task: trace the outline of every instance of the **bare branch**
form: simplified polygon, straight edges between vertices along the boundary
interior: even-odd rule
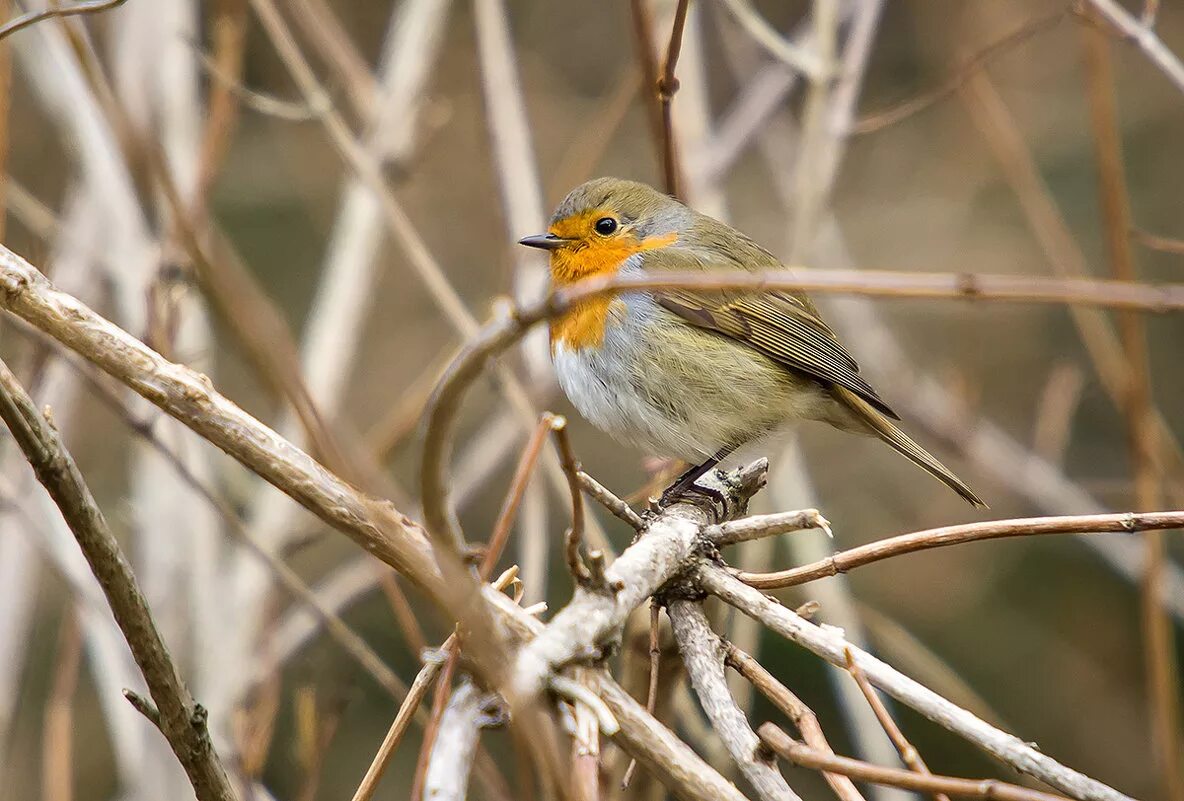
[[[584,530],[584,519],[583,498],[579,478],[581,467],[575,456],[567,431],[567,420],[561,416],[552,416],[550,420],[551,428],[560,458],[560,462],[567,477],[572,511],[572,523],[565,536],[565,559],[569,571],[579,586],[588,585],[592,576],[580,552]]]
[[[441,720],[440,729],[430,756],[422,797],[426,801],[463,801],[467,797],[468,781],[477,747],[483,719],[493,697],[478,689],[471,681],[465,681],[453,693]]]
[[[728,642],[723,643],[725,663],[739,673],[764,695],[784,714],[791,720],[807,744],[820,751],[833,754],[833,750],[826,738],[813,711],[758,662],[755,658]],[[841,801],[864,801],[863,797],[850,779],[839,773],[824,772],[823,776]]]
[[[1072,534],[1114,532],[1128,533],[1148,530],[1184,528],[1184,511],[1174,512],[1129,513],[1032,518],[980,522],[939,528],[897,536],[837,553],[823,560],[776,573],[761,574],[739,573],[738,578],[754,587],[765,589],[788,587],[831,576],[874,562],[900,555],[944,546],[991,539],[1052,534]]]
[[[436,660],[427,663],[418,673],[409,690],[361,783],[353,796],[352,801],[370,801],[398,746],[420,707],[429,689],[434,684],[443,663]]]
[[[1064,801],[1064,797],[1025,788],[993,780],[971,780],[919,774],[904,770],[881,767],[857,760],[825,753],[795,741],[772,723],[764,723],[758,731],[764,745],[792,763],[815,769],[839,772],[862,781],[931,793],[937,796],[946,793],[960,797],[990,801]]]
[[[615,516],[639,532],[645,529],[646,523],[626,502],[586,472],[581,471],[576,474],[582,490],[594,499]]]
[[[1088,0],[1095,10],[1113,25],[1122,36],[1135,44],[1154,65],[1180,90],[1184,92],[1184,64],[1159,38],[1149,23],[1141,21],[1113,0]],[[1154,20],[1154,12],[1150,17]]]
[[[799,798],[788,785],[775,764],[761,757],[758,738],[729,692],[724,672],[724,650],[719,638],[712,632],[699,602],[673,599],[667,607],[680,652],[701,705],[745,778],[764,801],[795,801]]]
[[[56,7],[25,14],[0,27],[0,40],[33,25],[52,18],[62,18],[79,15],[98,13],[118,7],[128,0],[91,0],[87,2],[80,2],[64,7]]]
[[[848,649],[845,653],[848,670],[860,689],[882,727],[895,747],[905,765],[912,771],[920,775],[929,776],[931,772],[915,747],[909,742],[892,717],[886,706],[856,664],[853,653]],[[941,792],[933,792],[934,801],[949,801],[948,796]]]
[[[200,801],[232,801],[237,798],[205,728],[205,711],[197,704],[187,690],[156,627],[130,567],[71,456],[67,452],[56,430],[43,418],[7,367],[0,361],[0,415],[65,518],[102,589],[160,712],[160,727],[186,773]]]
[[[762,515],[756,515],[710,527],[704,531],[704,535],[717,545],[721,547],[760,538],[809,529],[822,529],[829,537],[833,537],[828,521],[815,508],[800,511],[784,512]]]
[[[961,736],[1017,770],[1030,775],[1082,801],[1132,801],[1129,797],[1052,759],[1018,738],[997,729],[869,654],[852,646],[838,630],[813,624],[717,567],[704,565],[696,571],[694,578],[702,588],[762,623],[780,635],[795,642],[838,667],[844,667],[848,648],[854,656],[856,663],[873,684],[936,723]]]

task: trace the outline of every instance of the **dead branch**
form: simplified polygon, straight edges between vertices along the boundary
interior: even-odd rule
[[[772,723],[765,723],[760,727],[759,732],[762,743],[778,755],[793,763],[818,770],[828,770],[842,773],[852,778],[873,783],[930,793],[936,795],[946,794],[967,798],[1000,801],[1065,801],[1063,797],[993,780],[971,780],[920,774],[904,770],[881,767],[857,760],[825,753],[795,741]]]
[[[572,510],[572,523],[565,536],[565,559],[569,571],[576,582],[582,586],[588,585],[592,578],[592,574],[583,559],[581,552],[585,518],[583,506],[583,497],[579,477],[581,466],[575,456],[567,431],[567,420],[561,416],[551,416],[550,424],[564,473],[568,481],[570,499]]]
[[[770,589],[788,587],[839,574],[868,564],[904,554],[963,543],[1002,538],[1054,534],[1077,534],[1111,532],[1131,533],[1140,531],[1184,528],[1184,511],[1172,512],[1126,513],[1032,518],[981,522],[944,527],[892,537],[840,552],[820,561],[779,572],[763,574],[739,573],[737,578],[758,589]]]
[[[795,726],[806,743],[819,751],[833,754],[833,750],[825,736],[814,712],[758,662],[755,658],[728,642],[723,642],[725,664],[733,668],[774,704]],[[852,781],[842,774],[823,771],[824,778],[841,801],[865,801]]]
[[[494,697],[479,690],[471,681],[465,681],[453,693],[441,720],[440,727],[429,761],[424,786],[423,799],[433,801],[463,801],[467,797],[468,781],[486,711]]]
[[[789,786],[775,764],[761,757],[758,738],[728,690],[724,667],[724,649],[718,637],[712,632],[699,601],[671,600],[667,607],[680,652],[701,705],[743,775],[763,801],[798,801],[798,797]]]
[[[638,514],[622,499],[586,472],[580,471],[576,475],[584,492],[601,504],[607,510],[638,532],[644,531],[646,524]]]
[[[204,709],[189,694],[158,631],[130,567],[70,454],[65,448],[55,428],[40,413],[6,365],[0,362],[0,416],[62,513],[100,585],[159,711],[158,725],[182,765],[200,801],[233,801],[237,798],[206,730]]]
[[[704,534],[721,547],[760,538],[809,529],[820,529],[832,536],[828,522],[817,509],[805,510],[752,516],[737,520],[724,522],[707,530]]]
[[[838,630],[809,623],[795,613],[719,568],[703,566],[696,571],[694,578],[698,585],[782,636],[793,641],[839,668],[845,667],[848,648],[856,663],[872,684],[936,723],[961,736],[1017,770],[1031,775],[1081,801],[1131,801],[1128,796],[1063,765],[1014,736],[999,730],[942,697],[873,656],[852,646]]]
[[[891,715],[886,706],[856,664],[853,653],[848,649],[845,653],[848,670],[860,689],[879,722],[893,744],[905,765],[915,773],[926,776],[933,775],[917,750],[907,739]],[[933,792],[933,801],[949,801],[948,796],[941,792]]]
[[[1184,92],[1184,64],[1162,41],[1156,34],[1152,24],[1155,16],[1153,12],[1142,22],[1114,0],[1087,0],[1094,9],[1111,24],[1126,39],[1134,43],[1155,66],[1180,90]]]

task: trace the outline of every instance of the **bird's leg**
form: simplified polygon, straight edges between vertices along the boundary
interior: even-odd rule
[[[719,491],[713,488],[701,486],[696,483],[699,478],[718,465],[720,461],[728,456],[734,448],[727,446],[718,451],[711,457],[699,464],[692,467],[681,475],[662,493],[659,503],[663,508],[671,505],[681,497],[688,494],[698,494],[722,505],[726,503],[726,497]]]

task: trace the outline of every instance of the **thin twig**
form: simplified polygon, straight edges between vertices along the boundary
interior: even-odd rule
[[[582,490],[601,504],[604,508],[638,532],[644,531],[646,525],[645,521],[633,510],[631,506],[586,472],[580,471],[577,475]]]
[[[886,706],[859,668],[850,649],[845,652],[848,671],[857,684],[882,727],[895,747],[905,765],[913,772],[925,776],[931,776],[931,772],[915,747],[909,742],[892,717]],[[950,801],[944,793],[934,791],[933,796],[934,801]]]
[[[0,361],[0,414],[22,451],[60,509],[101,586],[160,713],[160,728],[186,773],[200,801],[232,801],[237,798],[205,728],[205,711],[194,701],[185,686],[156,627],[130,567],[73,460],[62,443],[57,431],[43,418],[7,367]]]
[[[354,794],[352,801],[370,801],[396,750],[403,736],[406,732],[429,689],[435,683],[443,664],[440,660],[430,660],[418,673],[410,688],[362,781]],[[442,645],[442,650],[452,650],[455,634]]]
[[[578,476],[581,470],[580,464],[576,458],[568,435],[566,418],[560,416],[552,416],[549,421],[564,472],[568,480],[572,512],[572,523],[565,536],[565,559],[571,575],[580,586],[586,585],[592,577],[581,553],[584,528],[584,515],[582,491]]]
[[[78,15],[98,13],[118,7],[128,0],[91,0],[87,2],[79,2],[68,6],[51,8],[40,11],[27,13],[9,22],[0,28],[0,40],[33,25],[52,18],[63,18]]]
[[[553,430],[554,416],[549,413],[544,413],[525,446],[511,481],[510,486],[489,538],[479,570],[479,575],[484,579],[488,578],[504,550],[523,498],[546,439],[547,433]]]
[[[929,793],[939,796],[943,793],[960,797],[990,801],[1067,801],[1064,797],[1029,789],[995,780],[972,780],[920,774],[905,770],[877,766],[858,760],[826,753],[794,740],[772,723],[765,723],[758,730],[762,743],[771,750],[791,763],[818,770],[838,772],[862,781]]]
[[[888,558],[944,546],[1000,538],[1054,534],[1077,534],[1115,532],[1128,533],[1151,530],[1184,528],[1184,511],[1027,518],[979,522],[938,528],[896,536],[839,552],[828,558],[780,572],[763,574],[739,573],[737,577],[751,586],[761,589],[784,588],[831,576]]]
[[[661,653],[659,638],[661,604],[655,597],[650,600],[649,643],[648,653],[649,657],[649,679],[647,693],[646,710],[648,714],[654,715],[656,711],[659,679],[659,669]],[[636,759],[631,759],[621,780],[621,788],[626,789],[630,785],[633,774],[638,764]]]
[[[675,134],[673,129],[672,104],[674,96],[678,90],[676,71],[690,0],[678,0],[665,57],[661,69],[653,86],[660,108],[661,118],[663,171],[667,193],[676,198],[683,198],[683,180],[680,168]],[[644,47],[653,46],[651,41],[646,41],[639,44]]]
[[[825,736],[814,712],[758,662],[755,658],[726,640],[723,644],[725,662],[765,696],[793,723],[806,743],[822,752],[833,754],[833,750]],[[823,777],[841,801],[864,801],[863,797],[850,779],[842,774],[823,771]]]

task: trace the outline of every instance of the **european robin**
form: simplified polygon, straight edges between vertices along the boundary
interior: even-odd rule
[[[551,322],[551,354],[559,383],[577,410],[593,424],[623,442],[695,464],[665,495],[690,490],[696,479],[733,451],[799,420],[820,421],[845,431],[877,436],[974,505],[986,505],[967,485],[893,423],[899,418],[860,373],[857,364],[805,294],[798,292],[739,293],[660,290],[585,301]],[[639,182],[599,177],[572,190],[553,213],[548,233],[523,238],[520,244],[549,251],[552,283],[562,287],[597,274],[671,271],[765,271],[785,268],[779,260],[744,234]]]

